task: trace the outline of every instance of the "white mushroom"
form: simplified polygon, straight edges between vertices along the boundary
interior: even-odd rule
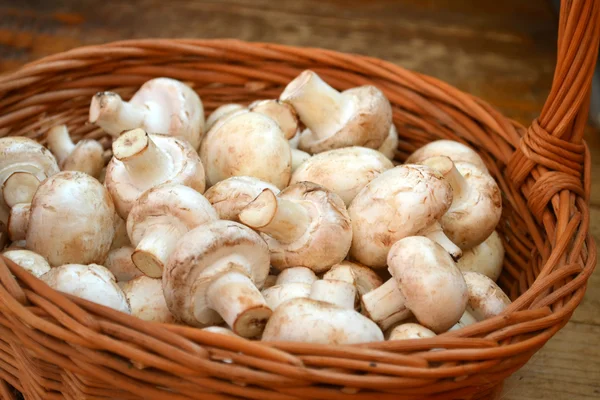
[[[125,283],[122,287],[124,293],[131,308],[131,314],[136,317],[146,321],[151,321],[165,323],[175,323],[176,320],[169,310],[166,304],[163,293],[161,279],[155,279],[145,276],[140,276]]]
[[[384,171],[394,168],[392,162],[378,151],[363,147],[354,146],[322,152],[313,156],[297,168],[291,178],[290,185],[298,182],[309,181],[320,185],[339,195],[347,206],[362,189],[372,180]]]
[[[29,250],[23,250],[15,249],[13,250],[8,250],[3,252],[2,255],[14,262],[30,273],[38,278],[50,270],[51,268],[47,261],[41,255]]]
[[[165,265],[178,240],[190,230],[202,224],[217,220],[219,216],[204,196],[193,189],[179,184],[167,183],[156,186],[142,194],[134,204],[127,219],[127,232],[132,244],[136,248],[131,257],[134,263],[145,275],[155,278],[161,277]]]
[[[481,170],[471,163],[463,162],[454,163],[447,157],[441,156],[425,159],[422,163],[438,170],[450,184],[453,190],[453,199],[450,207],[440,220],[444,232],[450,240],[464,250],[469,249],[483,242],[492,234],[500,219],[502,210],[502,201],[499,187],[492,177],[486,172]]]
[[[376,149],[380,147],[389,133],[390,126],[392,122],[392,112],[390,103],[383,93],[374,86],[367,85],[339,92],[327,84],[314,71],[306,70],[288,84],[280,96],[280,100],[293,106],[301,120],[308,129],[302,135],[300,139],[299,148],[312,154],[332,149],[353,146],[362,146]]]
[[[178,242],[170,257],[163,275],[163,291],[169,308],[173,314],[187,324],[194,326],[204,326],[217,324],[224,320],[236,334],[245,337],[259,336],[262,332],[271,312],[259,290],[262,286],[269,271],[269,252],[266,244],[256,232],[236,222],[220,220],[201,225],[185,234]]]
[[[395,242],[405,237],[419,235],[426,236],[442,245],[455,259],[461,256],[461,250],[445,236],[438,221],[447,211],[452,201],[452,188],[437,171],[426,166],[405,164],[388,170],[382,173],[366,185],[353,200],[348,209],[353,228],[353,239],[350,254],[356,260],[372,268],[385,268],[388,251]]]
[[[92,264],[88,265],[72,264],[67,264],[52,269],[39,278],[55,290],[73,295],[95,303],[103,305],[125,313],[132,313],[125,295],[116,282],[113,275],[107,269],[100,265]]]
[[[465,311],[460,319],[454,326],[449,329],[449,331],[454,331],[475,323],[477,322],[477,318],[476,320],[468,311]]]
[[[390,127],[388,136],[380,147],[379,147],[378,151],[385,155],[389,160],[394,160],[399,141],[398,136],[397,130],[393,122]]]
[[[404,323],[393,328],[389,336],[388,340],[397,340],[416,339],[436,337],[436,333],[425,327],[421,325],[414,323]]]
[[[323,280],[340,280],[345,281],[354,285],[356,289],[356,293],[355,306],[358,307],[360,303],[360,298],[365,294],[377,288],[383,284],[382,279],[372,270],[364,265],[344,260],[340,263],[335,265],[323,275]]]
[[[293,267],[284,270],[277,278],[275,285],[267,288],[263,288],[262,294],[271,310],[275,310],[279,305],[288,300],[295,298],[304,298],[309,297],[311,290],[311,285],[318,279],[314,272],[308,268],[304,267]]]
[[[505,253],[501,238],[497,231],[494,231],[484,242],[470,249],[464,251],[462,256],[457,263],[458,268],[464,273],[469,271],[482,273],[496,282],[501,273]]]
[[[332,304],[344,309],[355,309],[355,303],[357,292],[352,277],[348,277],[351,278],[347,280],[333,279],[323,279],[315,281],[312,285],[309,297],[312,299]]]
[[[291,150],[292,162],[292,168],[291,170],[293,174],[304,162],[311,158],[310,154],[300,150],[292,148]]]
[[[114,156],[108,164],[105,179],[105,185],[113,198],[118,213],[121,218],[126,219],[133,204],[143,192],[162,183],[179,183],[190,187],[201,193],[204,192],[205,186],[204,170],[196,151],[185,141],[169,136],[149,134],[139,128],[124,133],[114,141],[112,146]]]
[[[239,111],[215,124],[203,141],[200,150],[200,155],[203,164],[206,169],[206,180],[209,187],[225,179],[235,176],[251,176],[272,184],[281,189],[288,185],[291,173],[291,154],[290,147],[280,128],[274,120],[260,113],[245,111]]]
[[[30,214],[31,208],[31,203],[19,203],[12,206],[10,214],[8,220],[8,224],[7,229],[8,235],[11,241],[24,241],[26,237]]]
[[[390,250],[387,260],[392,278],[378,288],[362,296],[363,312],[385,329],[394,323],[406,319],[412,312],[420,324],[438,333],[446,331],[460,319],[466,308],[468,296],[466,283],[451,257],[440,245],[425,237],[415,236],[402,239],[395,243]]]
[[[115,214],[114,220],[115,222],[115,234],[113,240],[111,244],[111,250],[131,245],[127,232],[126,221],[120,217],[116,212]]]
[[[122,100],[118,93],[108,92],[100,92],[93,96],[89,112],[89,121],[100,126],[107,133],[116,137],[124,131],[140,128],[152,133],[168,135],[180,138],[188,142],[194,149],[198,149],[204,133],[204,111],[202,102],[193,89],[181,82],[170,78],[155,78],[144,83],[128,102]]]
[[[319,279],[314,272],[310,269],[305,267],[292,267],[281,271],[277,277],[276,284],[279,285],[284,285],[290,283],[301,283],[311,285]]]
[[[410,155],[406,161],[406,163],[420,164],[425,160],[432,157],[443,156],[449,157],[454,162],[467,162],[476,166],[481,170],[487,173],[488,171],[484,162],[475,150],[459,142],[448,140],[438,140],[429,143],[415,151],[414,153]]]
[[[245,107],[239,104],[232,103],[230,104],[226,104],[219,107],[212,112],[206,121],[206,131],[208,132],[214,125],[218,121],[228,116],[237,111],[246,109]]]
[[[295,109],[290,105],[277,100],[259,100],[250,104],[247,108],[251,111],[263,114],[274,120],[279,126],[286,139],[292,139],[297,133],[299,122]]]
[[[334,193],[320,186],[310,182],[300,182],[288,187],[276,196],[269,189],[265,190],[239,214],[240,221],[246,225],[263,233],[271,254],[271,265],[280,270],[295,266],[307,267],[318,273],[323,272],[344,259],[350,246],[352,234],[349,216],[342,200]]]
[[[101,172],[105,165],[103,146],[98,141],[91,139],[82,139],[76,145],[72,140],[65,124],[51,128],[47,135],[47,143],[49,150],[53,153],[57,160],[61,170],[84,172],[96,178],[100,177]]]
[[[464,279],[468,288],[468,301],[467,310],[476,320],[481,321],[499,315],[511,302],[508,297],[496,283],[485,275],[475,272],[467,272],[463,274]]]
[[[269,274],[265,280],[264,284],[263,285],[263,289],[267,289],[277,284],[276,283],[278,276],[276,275]]]
[[[279,194],[279,189],[271,184],[262,181],[256,178],[244,176],[235,176],[219,182],[207,190],[204,195],[216,210],[220,219],[224,219],[238,221],[238,214],[265,189],[269,189],[275,194]]]
[[[119,247],[121,248],[112,249],[109,253],[103,265],[115,276],[117,282],[126,282],[143,275],[142,271],[137,268],[133,262],[132,255],[135,249],[129,246]]]

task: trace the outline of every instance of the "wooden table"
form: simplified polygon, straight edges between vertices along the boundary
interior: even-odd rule
[[[555,61],[556,16],[547,0],[515,0],[493,1],[465,0],[333,0],[302,0],[274,2],[267,0],[193,1],[172,1],[148,0],[120,2],[111,0],[64,0],[58,1],[0,0],[0,72],[13,69],[30,60],[77,46],[129,38],[160,37],[240,38],[246,40],[276,42],[292,45],[315,46],[365,54],[388,60],[408,68],[440,78],[495,105],[507,115],[526,123],[536,117],[549,90]],[[502,400],[546,399],[563,400],[600,399],[600,272],[597,271],[590,281],[586,297],[567,326],[550,341],[526,366],[507,381]],[[600,241],[600,135],[589,133],[587,139],[594,155],[594,182],[592,200],[592,233]]]

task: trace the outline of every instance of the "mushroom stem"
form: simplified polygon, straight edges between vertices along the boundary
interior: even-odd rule
[[[113,136],[118,136],[124,131],[140,127],[146,115],[146,109],[140,106],[131,104],[122,100],[118,94],[111,92],[99,92],[92,99],[89,114],[89,121],[100,126],[104,131]]]
[[[459,259],[462,255],[462,250],[447,237],[442,228],[440,224],[437,221],[432,224],[420,232],[419,231],[419,235],[424,236],[439,244],[441,246],[450,254],[455,261]]]
[[[339,280],[318,280],[312,284],[310,296],[311,299],[330,303],[342,308],[354,310],[354,306],[356,297],[356,290],[353,284]]]
[[[469,191],[469,184],[460,172],[456,168],[453,161],[449,158],[444,156],[435,156],[423,161],[423,164],[438,170],[450,184],[453,190],[453,197],[452,206],[463,202]]]
[[[395,323],[408,318],[412,313],[405,307],[405,297],[398,288],[393,277],[378,288],[369,292],[362,296],[362,307],[363,313],[379,325],[382,329],[386,329]]]
[[[160,149],[143,129],[134,129],[122,134],[118,139],[113,142],[113,154],[115,158],[123,163],[133,181],[143,183],[149,186],[154,186],[159,183],[165,181],[165,176],[169,173],[170,167],[170,163],[165,153]]]
[[[12,207],[10,215],[8,221],[8,230],[9,236],[12,241],[25,240],[29,221],[31,203],[21,203],[16,205]]]
[[[237,334],[244,337],[254,337],[261,334],[272,312],[267,305],[263,297],[250,278],[241,272],[231,271],[220,276],[211,283],[206,292],[206,297],[207,305],[218,313],[233,330]]]
[[[75,148],[75,145],[71,139],[68,131],[66,125],[59,125],[51,128],[47,135],[47,146],[50,151],[55,155],[59,164],[62,164],[67,157],[72,153]]]
[[[291,104],[297,112],[301,120],[317,139],[323,139],[330,132],[329,125],[332,123],[339,123],[341,118],[342,98],[341,93],[334,89],[321,79],[318,75],[311,71],[305,71],[289,84],[281,95],[280,100]]]
[[[167,262],[169,256],[175,248],[177,241],[181,238],[182,234],[176,227],[168,224],[157,224],[147,228],[144,236],[137,246],[131,257],[136,267],[149,277],[157,278],[162,277],[162,273],[164,266]]]
[[[4,183],[2,192],[5,203],[10,207],[13,207],[18,204],[23,203],[30,203],[40,183],[39,179],[34,175],[28,172],[14,172]]]
[[[245,207],[239,215],[240,221],[246,225],[258,231],[265,233],[283,243],[290,243],[301,237],[307,230],[311,222],[308,210],[302,205],[297,202],[291,201],[274,195],[272,191],[268,189],[264,189],[249,205]]]

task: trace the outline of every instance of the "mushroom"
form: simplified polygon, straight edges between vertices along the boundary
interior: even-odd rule
[[[468,146],[456,141],[448,140],[438,140],[429,143],[426,145],[418,149],[407,158],[406,163],[419,164],[425,160],[432,157],[443,156],[449,157],[454,162],[468,162],[476,166],[481,170],[487,173],[488,170],[484,162],[477,152]]]
[[[52,269],[39,278],[54,289],[61,292],[70,294],[84,299],[125,313],[130,314],[131,310],[125,295],[119,286],[116,284],[114,276],[104,266],[93,264],[88,265],[74,264],[66,264]]]
[[[13,250],[8,250],[3,252],[2,255],[14,262],[30,273],[38,278],[50,270],[51,268],[47,261],[41,255],[29,250],[23,250],[15,249]]]
[[[463,274],[468,290],[468,301],[467,310],[476,320],[481,321],[499,315],[511,302],[509,298],[495,282],[488,277],[477,272],[466,272]]]
[[[262,294],[271,310],[275,310],[279,305],[288,300],[295,298],[307,298],[311,293],[311,285],[318,279],[311,269],[304,267],[293,267],[285,270],[278,276],[274,286],[263,288]]]
[[[349,216],[342,200],[338,195],[316,184],[309,182],[299,182],[288,187],[276,196],[268,189],[263,190],[257,198],[241,211],[239,218],[242,223],[262,233],[271,253],[271,265],[280,270],[295,266],[303,266],[311,269],[316,273],[321,273],[343,260],[348,252],[352,238],[352,233]]]
[[[29,221],[31,207],[31,203],[19,203],[12,206],[10,214],[8,220],[8,225],[7,229],[8,235],[11,241],[18,241],[25,240]]]
[[[143,275],[142,271],[137,268],[133,262],[132,255],[135,249],[129,246],[124,246],[124,247],[113,249],[109,252],[104,264],[104,265],[115,277],[118,282],[126,282]]]
[[[472,315],[472,314],[467,311],[465,311],[460,319],[454,326],[449,329],[449,331],[454,331],[475,323],[478,322]]]
[[[426,166],[404,164],[383,172],[366,185],[355,197],[348,209],[353,228],[353,238],[350,255],[359,262],[373,268],[383,268],[386,264],[386,257],[391,246],[397,241],[405,237],[419,235],[426,236],[442,245],[455,259],[460,257],[461,250],[445,236],[438,221],[450,207],[452,200],[452,188],[439,172]]]
[[[398,136],[397,130],[393,122],[390,126],[389,133],[382,145],[378,149],[378,151],[386,156],[389,160],[394,160],[399,141]]]
[[[206,131],[208,132],[214,125],[218,121],[228,116],[237,111],[246,109],[245,107],[239,104],[232,103],[230,104],[226,104],[219,107],[212,112],[206,121]]]
[[[10,243],[10,245],[5,249],[8,250],[26,250],[26,244],[25,240],[18,240]]]
[[[384,329],[407,318],[412,312],[420,324],[438,333],[444,332],[458,322],[466,309],[468,297],[467,286],[463,277],[450,256],[441,246],[426,237],[412,236],[397,241],[390,250],[387,260],[392,278],[378,288],[362,296],[362,311]]]
[[[397,340],[416,339],[436,337],[436,333],[425,327],[421,325],[414,323],[405,323],[395,327],[390,333],[388,340]]]
[[[353,278],[349,275],[346,280],[336,279],[325,279],[317,280],[312,284],[309,297],[314,300],[330,303],[344,309],[355,309],[355,302],[357,294]]]
[[[114,217],[115,223],[115,234],[111,246],[111,250],[120,248],[126,246],[130,246],[131,244],[127,232],[126,221],[120,217],[116,212]]]
[[[340,92],[330,86],[312,71],[306,70],[288,84],[280,96],[280,100],[293,106],[301,120],[308,129],[304,131],[300,139],[299,148],[312,154],[343,147],[354,146],[362,146],[376,149],[380,147],[388,135],[392,119],[392,112],[390,103],[383,93],[374,86],[368,85],[354,88]]]
[[[428,158],[421,163],[439,171],[450,184],[453,190],[453,199],[450,207],[440,220],[441,225],[448,238],[463,250],[470,249],[486,240],[494,231],[500,219],[502,211],[502,202],[501,195],[498,185],[490,175],[470,163],[464,162],[453,163],[451,159],[445,156]]]
[[[384,341],[383,333],[375,323],[352,309],[344,309],[329,303],[306,298],[297,298],[287,301],[279,306],[268,321],[262,336],[262,341],[268,342],[272,341],[301,342],[337,345]]]
[[[462,256],[457,263],[458,268],[464,273],[470,271],[482,273],[494,281],[497,281],[501,273],[505,251],[500,236],[495,230],[485,241],[474,247],[464,251]]]
[[[224,219],[237,221],[239,212],[256,198],[264,189],[269,189],[275,194],[280,193],[277,187],[253,177],[241,176],[235,176],[219,182],[207,190],[204,195],[216,210],[220,219]]]
[[[300,150],[292,148],[291,150],[292,162],[292,166],[291,170],[292,174],[305,162],[312,157],[311,156],[310,154]]]
[[[60,171],[55,158],[45,147],[31,139],[23,137],[5,137],[0,139],[0,221],[7,224],[10,208],[19,203],[29,203],[41,182]]]
[[[161,279],[155,279],[145,276],[140,276],[125,283],[122,287],[124,293],[131,308],[131,314],[136,317],[146,321],[151,321],[163,323],[175,323],[176,320],[169,310],[166,304],[163,293]]]
[[[271,287],[275,285],[278,277],[277,275],[273,275],[269,274],[265,280],[264,284],[263,285],[263,289],[266,289]]]
[[[328,280],[342,280],[353,284],[356,289],[355,307],[360,304],[360,298],[365,294],[377,288],[383,284],[383,282],[379,275],[369,268],[364,265],[344,260],[340,263],[335,265],[323,275],[323,279]]]
[[[287,140],[292,139],[297,133],[299,123],[297,114],[294,108],[290,104],[284,103],[278,100],[259,100],[250,104],[247,108],[251,111],[263,114],[274,120],[280,127],[284,136]]]
[[[49,149],[55,156],[61,170],[77,171],[84,172],[96,178],[100,177],[101,172],[105,165],[104,154],[104,148],[98,141],[91,139],[82,139],[76,144],[74,144],[65,125],[61,125],[51,128],[47,135],[47,145]]]
[[[269,252],[266,244],[257,233],[237,222],[219,220],[201,225],[185,234],[178,242],[170,257],[163,275],[163,290],[168,307],[174,315],[187,324],[200,327],[220,323],[223,319],[236,334],[245,337],[259,336],[272,313],[259,290],[262,286],[269,271]]]
[[[298,130],[294,136],[290,139],[288,141],[289,144],[291,149],[298,149],[299,142],[302,135],[302,131]]]
[[[114,141],[112,146],[114,156],[108,164],[105,179],[105,185],[109,191],[115,203],[117,212],[121,218],[126,219],[133,204],[144,191],[165,182],[178,183],[191,187],[200,193],[204,192],[205,186],[204,168],[195,150],[185,141],[170,136],[147,134],[143,129],[135,129],[124,133]]]
[[[320,185],[338,194],[347,206],[362,189],[372,180],[384,171],[394,168],[392,162],[377,150],[355,146],[322,152],[313,156],[296,169],[291,178],[290,185],[298,182],[309,181]]]
[[[146,131],[156,134],[162,134],[180,138],[188,142],[193,149],[198,149],[204,133],[204,110],[201,100],[194,90],[180,81],[168,78],[155,78],[144,83],[128,102],[124,101],[117,93],[109,92],[100,92],[93,96],[89,112],[89,121],[99,126],[108,134],[117,137],[124,131],[140,128]]]
[[[203,164],[206,169],[206,180],[209,187],[223,180],[233,176],[251,176],[272,184],[281,189],[288,185],[291,173],[291,154],[290,147],[280,128],[274,120],[260,113],[245,111],[239,111],[214,125],[203,141],[200,150],[200,155]]]
[[[204,196],[193,189],[183,185],[171,183],[166,183],[154,187],[143,193],[134,204],[127,219],[127,229],[128,235],[135,250],[131,256],[134,263],[145,275],[155,278],[161,277],[165,265],[178,240],[188,231],[202,224],[219,219],[217,213]]]
[[[109,251],[114,235],[114,221],[115,209],[108,191],[95,179],[84,173],[76,171],[63,171],[48,178],[40,185],[33,198],[30,206],[23,204],[19,207],[13,207],[10,220],[13,237],[25,237],[27,248],[41,255],[53,266],[59,266],[65,264],[86,264],[103,263]],[[19,227],[15,231],[15,225]]]

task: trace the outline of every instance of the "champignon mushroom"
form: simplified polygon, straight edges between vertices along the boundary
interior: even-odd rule
[[[349,216],[342,200],[338,195],[316,184],[309,182],[299,182],[288,187],[276,196],[268,189],[263,190],[259,196],[241,211],[239,218],[242,223],[262,233],[271,253],[271,265],[280,270],[295,266],[303,266],[311,269],[317,273],[323,272],[344,259],[351,244],[352,234]]]
[[[114,141],[112,146],[114,156],[108,164],[105,179],[105,185],[109,191],[115,203],[117,212],[121,218],[126,219],[133,204],[143,192],[162,183],[179,183],[190,187],[203,194],[205,187],[204,168],[195,150],[185,141],[169,136],[150,134],[141,129],[135,129],[124,133]]]
[[[450,158],[443,156],[426,159],[422,163],[439,171],[450,184],[453,190],[453,198],[451,206],[441,218],[440,222],[445,234],[457,245],[463,250],[470,249],[486,240],[492,233],[500,220],[502,209],[502,200],[498,185],[490,175],[470,163],[462,162],[453,163]]]
[[[291,283],[301,283],[311,285],[319,279],[314,272],[310,269],[305,267],[292,267],[284,270],[277,276],[276,285],[283,285]]]
[[[392,162],[377,150],[355,146],[322,152],[313,156],[296,169],[291,178],[290,185],[298,182],[309,181],[320,185],[338,194],[347,206],[362,189],[372,180],[384,171],[394,168]]]
[[[234,221],[238,221],[238,214],[265,189],[271,190],[275,194],[279,194],[279,188],[253,177],[241,176],[235,176],[219,182],[207,190],[204,195],[216,210],[220,219],[225,219]]]
[[[136,248],[131,257],[134,263],[145,275],[155,278],[161,277],[165,265],[178,240],[188,231],[202,224],[219,219],[217,213],[204,196],[193,189],[183,185],[171,183],[166,183],[154,187],[143,193],[134,204],[127,219],[127,232],[132,244]]]
[[[161,279],[155,279],[145,276],[140,276],[125,283],[122,287],[124,293],[131,308],[131,314],[136,317],[146,321],[151,321],[165,323],[175,323],[176,320],[169,310],[166,304],[163,293]]]
[[[82,139],[76,145],[72,140],[65,124],[51,128],[47,135],[47,143],[49,150],[53,153],[62,171],[67,170],[84,172],[96,178],[100,176],[101,172],[105,165],[104,152],[104,148],[98,141],[91,139]]]
[[[460,319],[466,309],[468,297],[467,286],[463,277],[450,256],[441,246],[426,237],[414,236],[404,238],[395,243],[390,250],[387,260],[392,278],[378,288],[362,296],[363,312],[384,329],[408,317],[412,312],[420,324],[438,333],[446,331]]]
[[[53,266],[74,263],[85,264],[103,263],[109,251],[114,235],[114,221],[115,209],[108,191],[95,179],[84,173],[76,171],[63,171],[48,178],[40,185],[33,198],[28,213],[26,204],[21,207],[13,207],[10,218],[13,237],[25,237],[27,248],[41,255]]]
[[[282,341],[316,343],[338,345],[384,341],[383,333],[375,323],[352,309],[344,309],[329,303],[305,298],[296,298],[281,304],[274,312],[267,324],[262,336],[262,341]]]
[[[304,298],[309,297],[311,290],[311,286],[318,278],[311,269],[304,267],[294,267],[283,270],[277,278],[275,285],[267,288],[263,288],[262,294],[271,310],[275,310],[279,305],[288,300],[295,298]]]
[[[296,149],[292,148],[291,150],[292,162],[292,174],[305,162],[312,157],[311,156],[311,155],[303,151]]]
[[[290,147],[280,128],[274,120],[260,113],[245,111],[238,111],[215,124],[203,141],[200,150],[200,155],[203,164],[206,169],[206,180],[209,187],[225,179],[235,176],[251,176],[272,184],[281,189],[288,185],[291,173],[291,154]]]
[[[47,261],[41,255],[29,250],[23,250],[15,249],[13,250],[8,250],[3,252],[2,255],[14,262],[30,273],[38,278],[50,270],[51,268]]]
[[[467,310],[476,320],[481,321],[499,315],[511,302],[509,298],[495,282],[488,277],[477,272],[467,272],[463,274],[468,290],[468,301]]]
[[[0,139],[0,221],[7,224],[10,208],[19,203],[29,203],[41,182],[60,171],[55,158],[44,146],[28,138],[22,137],[5,137]]]
[[[484,162],[477,152],[462,143],[450,140],[438,140],[429,143],[417,150],[407,158],[406,163],[420,164],[426,159],[439,156],[444,156],[448,157],[454,162],[467,162],[472,164],[481,170],[487,173],[488,170]]]
[[[312,285],[309,297],[314,300],[330,303],[344,309],[350,309],[354,310],[357,293],[352,275],[343,280],[344,277],[338,276],[339,279],[323,279],[315,281]]]
[[[404,323],[393,328],[389,336],[388,340],[397,340],[416,339],[436,337],[436,333],[425,327],[419,324],[413,323]]]
[[[198,149],[204,133],[204,111],[202,101],[193,89],[181,82],[170,78],[155,78],[144,83],[128,102],[124,101],[117,93],[109,92],[100,92],[93,96],[89,112],[89,122],[98,125],[107,133],[115,137],[119,136],[123,131],[141,128],[149,132],[177,137],[186,140],[194,149]]]
[[[389,133],[390,126],[392,122],[392,112],[390,103],[383,93],[376,87],[369,85],[354,88],[340,92],[330,86],[312,71],[306,70],[288,84],[280,96],[280,100],[293,106],[301,120],[308,129],[304,132],[300,138],[299,148],[312,154],[343,147],[354,146],[362,146],[376,149],[380,147]]]
[[[104,264],[104,265],[115,277],[118,282],[126,282],[143,275],[142,271],[137,268],[133,262],[132,255],[135,249],[129,246],[124,246],[124,247],[113,249],[109,252]]]
[[[360,298],[365,294],[377,288],[383,284],[382,279],[372,270],[364,265],[344,260],[340,263],[335,265],[323,275],[323,279],[328,280],[342,280],[353,284],[356,288],[356,293],[355,306],[360,305]]]
[[[115,223],[115,234],[113,240],[111,244],[111,250],[131,245],[127,232],[126,221],[120,217],[116,212],[114,217]]]
[[[452,331],[457,330],[472,324],[476,323],[478,321],[467,311],[465,311],[460,319],[454,326],[449,329],[449,331]]]
[[[206,130],[207,132],[213,127],[215,123],[223,118],[228,116],[237,111],[246,109],[245,107],[239,104],[232,103],[230,104],[226,104],[219,107],[212,112],[206,121]]]
[[[245,337],[259,336],[262,332],[271,312],[259,290],[262,286],[269,271],[269,253],[267,245],[256,232],[236,222],[220,220],[201,225],[185,234],[178,242],[170,257],[163,275],[163,291],[169,308],[173,314],[187,324],[194,326],[214,325],[224,320],[236,334]]]
[[[11,210],[8,220],[8,225],[7,230],[9,237],[12,241],[20,241],[26,239],[27,230],[28,226],[31,208],[31,203],[20,203],[14,205]]]
[[[373,268],[383,268],[386,264],[386,257],[391,246],[398,240],[408,236],[421,235],[426,236],[442,245],[455,259],[461,256],[461,250],[445,236],[438,221],[450,207],[452,200],[452,188],[439,172],[426,166],[404,164],[383,172],[366,185],[355,197],[348,209],[353,228],[353,237],[350,255],[359,262]]]
[[[469,271],[482,273],[494,281],[497,281],[501,273],[505,251],[500,236],[495,230],[485,241],[470,249],[463,251],[463,256],[458,260],[457,265],[460,270],[464,273]]]
[[[397,130],[393,122],[390,126],[389,133],[387,137],[383,143],[378,149],[378,151],[386,156],[389,160],[394,160],[399,141],[398,136]]]
[[[277,100],[259,100],[250,104],[247,108],[251,111],[263,114],[271,118],[278,124],[287,140],[292,139],[297,133],[299,123],[297,114],[294,108],[290,105]]]
[[[269,274],[265,280],[264,284],[263,285],[263,289],[267,289],[277,284],[276,283],[278,276],[276,275]]]
[[[125,295],[119,286],[117,285],[113,275],[107,269],[100,265],[92,264],[88,265],[74,264],[67,264],[52,269],[48,272],[39,278],[54,289],[66,293],[82,298],[86,300],[106,306],[125,313],[130,314],[131,310]]]

